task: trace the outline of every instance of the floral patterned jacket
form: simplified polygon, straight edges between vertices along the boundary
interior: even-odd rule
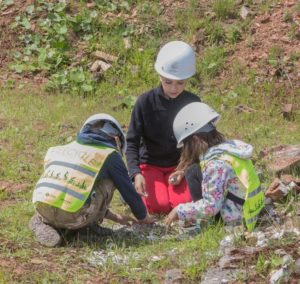
[[[202,168],[203,181],[202,182],[202,194],[203,198],[197,201],[178,205],[177,212],[180,220],[187,221],[193,221],[199,219],[206,219],[206,220],[220,212],[221,216],[225,223],[240,223],[243,218],[243,211],[241,206],[226,198],[226,194],[230,192],[241,198],[245,198],[245,191],[243,187],[230,164],[223,160],[217,158],[224,153],[227,153],[243,159],[247,159],[251,158],[253,150],[252,146],[241,141],[237,140],[229,140],[221,144],[211,148],[205,153],[201,159],[204,164]]]

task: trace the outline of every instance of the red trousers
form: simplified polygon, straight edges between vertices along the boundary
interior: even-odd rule
[[[140,166],[141,172],[145,179],[146,185],[146,190],[148,194],[148,197],[143,197],[143,201],[148,209],[149,213],[169,213],[171,209],[177,206],[178,204],[192,201],[188,187],[185,179],[183,178],[180,184],[175,186],[168,183],[169,176],[175,171],[175,167],[167,167],[169,168],[159,167],[147,164],[141,164]]]

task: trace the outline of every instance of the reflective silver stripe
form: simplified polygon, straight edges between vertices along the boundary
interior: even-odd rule
[[[50,163],[46,166],[46,169],[51,166],[54,165],[58,166],[62,166],[74,169],[75,170],[81,172],[90,176],[93,177],[97,174],[91,170],[87,169],[83,167],[79,166],[78,165],[65,162],[58,161],[54,161]]]
[[[247,224],[250,224],[257,221],[258,219],[258,213],[256,216],[251,218],[247,220],[246,221]]]
[[[68,188],[64,187],[60,185],[55,184],[46,182],[42,182],[42,183],[37,184],[36,188],[44,187],[53,188],[62,192],[64,192],[76,198],[81,200],[85,200],[85,196]]]
[[[262,191],[260,184],[259,187],[253,191],[252,191],[248,194],[248,198],[250,198],[256,195]]]

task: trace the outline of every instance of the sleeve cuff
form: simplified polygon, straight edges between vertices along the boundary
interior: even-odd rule
[[[137,174],[141,173],[140,169],[135,169],[137,170],[134,170],[130,172],[130,176],[131,180],[134,180],[134,178]]]

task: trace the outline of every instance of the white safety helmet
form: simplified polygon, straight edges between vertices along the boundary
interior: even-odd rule
[[[125,135],[120,124],[119,123],[115,118],[110,115],[104,113],[100,113],[91,116],[85,121],[80,131],[81,132],[83,131],[84,127],[88,124],[93,124],[93,122],[100,121],[104,121],[104,124],[101,130],[109,135],[113,136],[117,136],[120,138],[122,147],[122,153],[125,153],[127,145]]]
[[[168,79],[175,80],[182,80],[192,77],[196,72],[196,59],[195,54],[191,46],[186,43],[182,41],[171,41],[163,46],[158,53],[157,58],[155,64],[155,70],[162,76]]]
[[[220,115],[216,111],[206,104],[199,102],[195,102],[187,105],[180,110],[176,116],[173,123],[173,130],[178,143],[177,146],[179,148],[183,146],[183,140],[194,133],[209,132],[215,129],[215,125],[218,121],[220,119]]]

